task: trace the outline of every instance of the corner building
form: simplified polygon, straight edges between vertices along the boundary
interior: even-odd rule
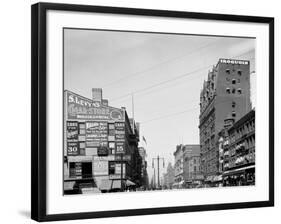
[[[205,183],[210,184],[216,180],[218,180],[221,175],[219,168],[219,148],[217,143],[219,139],[218,134],[222,129],[224,125],[224,120],[230,115],[234,120],[238,120],[251,109],[250,94],[250,62],[244,60],[220,59],[217,64],[208,73],[208,78],[203,84],[203,88],[200,94],[200,114],[199,119],[200,141],[201,169]]]
[[[92,99],[89,99],[72,92],[66,90],[64,93],[64,194],[70,194],[83,193],[89,191],[103,192],[114,191],[122,191],[126,189],[126,184],[138,186],[140,182],[140,170],[138,165],[141,160],[138,150],[139,135],[136,125],[132,125],[135,121],[130,121],[125,108],[115,108],[108,105],[108,100],[102,98],[102,89],[96,88],[92,88]]]

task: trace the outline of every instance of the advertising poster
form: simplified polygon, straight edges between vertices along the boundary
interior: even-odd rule
[[[95,156],[94,158],[93,165],[93,169],[94,175],[108,175],[108,169],[109,171],[108,165],[109,161],[108,163],[108,158],[106,157],[99,157]]]
[[[107,147],[108,135],[108,127],[107,122],[100,122],[93,121],[89,122],[86,122],[86,147],[97,147],[102,146]]]
[[[125,153],[125,151],[124,144],[125,146],[124,142],[116,142],[116,153]]]
[[[78,122],[76,121],[67,121],[67,140],[70,141],[77,141],[78,137]]]
[[[67,155],[74,156],[79,155],[78,142],[78,122],[74,121],[67,121]]]
[[[125,126],[124,122],[115,122],[115,141],[118,142],[125,142]]]

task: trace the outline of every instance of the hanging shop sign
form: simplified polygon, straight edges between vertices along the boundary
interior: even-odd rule
[[[67,119],[82,120],[98,120],[125,121],[125,115],[123,110],[118,108],[115,108],[104,105],[97,101],[93,101],[91,100],[68,91],[66,91],[65,98],[66,96],[67,112]]]

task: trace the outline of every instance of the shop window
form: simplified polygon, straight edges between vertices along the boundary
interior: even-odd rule
[[[111,174],[115,174],[115,162],[109,162],[109,176]]]
[[[75,163],[74,162],[70,162],[69,165],[69,177],[75,177],[76,176],[75,167]]]
[[[226,93],[230,94],[230,88],[226,88]]]
[[[115,142],[109,142],[109,147],[110,153],[114,155],[115,153]]]
[[[237,91],[238,94],[242,94],[242,91],[240,87]]]

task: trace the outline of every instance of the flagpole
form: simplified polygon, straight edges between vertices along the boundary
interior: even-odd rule
[[[135,122],[134,117],[134,96],[132,92],[132,115],[133,123],[132,121],[133,125],[132,123],[133,134],[135,134],[134,125],[134,120]]]

